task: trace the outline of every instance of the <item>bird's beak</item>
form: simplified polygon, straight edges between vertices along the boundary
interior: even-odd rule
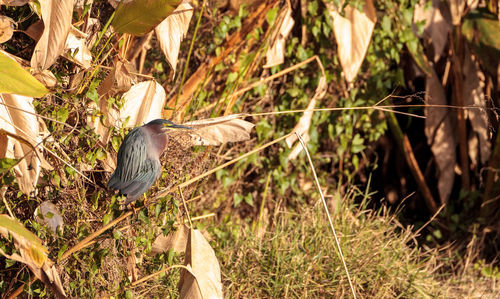
[[[167,131],[169,129],[186,129],[190,130],[194,128],[186,126],[183,125],[173,124],[166,124],[163,128],[163,132]]]

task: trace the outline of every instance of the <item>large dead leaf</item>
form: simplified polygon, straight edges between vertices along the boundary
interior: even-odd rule
[[[179,134],[182,134],[181,139],[187,134],[190,138],[190,145],[201,145],[205,146],[212,145],[218,145],[230,142],[237,142],[247,140],[250,138],[250,132],[254,126],[254,124],[241,119],[242,115],[236,114],[227,116],[215,118],[198,120],[185,123],[183,125],[193,128],[193,130],[179,131]],[[177,134],[174,130],[169,136]]]
[[[67,0],[63,1],[57,0],[39,0],[41,8],[41,15],[44,25],[44,30],[39,40],[36,45],[31,61],[31,66],[38,71],[44,70],[50,67],[55,62],[59,55],[63,53],[67,36],[71,26],[73,7],[73,0]]]
[[[176,66],[181,43],[184,37],[186,36],[193,13],[193,7],[188,3],[183,1],[173,12],[173,13],[160,23],[155,29],[157,38],[160,43],[160,46],[175,74]]]
[[[466,114],[470,121],[473,130],[479,140],[479,145],[480,160],[483,165],[488,161],[491,153],[491,145],[488,121],[486,110],[486,101],[484,93],[484,81],[485,80],[480,80],[480,76],[484,79],[484,74],[479,69],[468,52],[465,56],[464,54],[465,59],[463,69],[464,78],[463,91],[464,105],[469,106],[480,107],[484,109],[470,109],[466,110]],[[477,166],[478,159],[473,157],[471,157]],[[470,152],[474,152],[474,149],[470,148]]]
[[[414,22],[425,21],[424,31],[424,35],[429,38],[434,51],[433,61],[437,62],[441,56],[448,40],[448,34],[452,31],[451,20],[449,20],[449,14],[444,14],[448,17],[443,16],[443,11],[449,8],[442,1],[436,0],[432,0],[432,7],[427,7],[426,2],[422,0],[415,6],[414,17]]]
[[[0,43],[3,43],[11,39],[12,36],[14,31],[13,28],[14,21],[10,18],[6,16],[0,15]]]
[[[1,254],[10,259],[26,264],[36,276],[38,278],[51,288],[59,298],[66,298],[66,296],[58,273],[52,261],[47,256],[48,250],[42,245],[42,241],[36,236],[25,228],[22,224],[6,215],[0,215],[0,234],[7,239],[9,234],[12,236],[15,242],[15,246],[19,253],[14,253],[10,255],[0,249],[0,254]]]
[[[284,61],[284,56],[285,46],[286,40],[294,25],[294,21],[292,15],[292,10],[289,1],[287,1],[287,4],[279,18],[276,22],[281,22],[277,27],[278,30],[275,33],[273,37],[272,42],[266,53],[266,65],[262,66],[265,68],[269,68],[278,65],[282,64]]]
[[[42,142],[42,136],[40,133],[40,128],[39,121],[35,115],[35,111],[32,102],[33,98],[18,95],[6,94],[0,94],[0,128],[11,134],[20,137],[17,139],[9,136],[2,145],[0,152],[5,153],[5,157],[12,158],[21,159],[14,169],[20,189],[24,193],[29,194],[34,191],[40,174],[40,170],[43,157],[38,145]],[[35,147],[36,151],[32,151]]]
[[[341,16],[337,8],[332,5],[329,1],[325,3],[333,20],[333,28],[338,48],[338,53],[341,65],[343,69],[345,77],[348,82],[352,82],[357,74],[363,61],[370,42],[372,33],[376,22],[376,12],[372,0],[367,0],[365,3],[363,13],[350,5],[346,5],[344,9],[345,17]]]
[[[169,251],[171,249],[179,253],[184,253],[186,249],[189,232],[189,228],[185,225],[180,225],[176,231],[169,234],[169,235],[165,236],[161,234],[156,238],[152,246],[151,254],[155,254]]]
[[[425,133],[436,162],[438,171],[438,186],[441,202],[446,203],[449,197],[454,182],[455,176],[454,169],[456,161],[456,149],[455,130],[451,123],[449,109],[430,107],[425,107]],[[427,104],[434,105],[444,105],[448,104],[446,99],[445,92],[437,75],[432,68],[432,75],[426,79],[426,93],[425,95]]]
[[[119,114],[121,122],[126,122],[126,127],[133,127],[144,124],[152,120],[160,118],[166,101],[166,94],[164,89],[160,84],[153,80],[150,80],[133,85],[123,96],[124,102]]]
[[[86,44],[86,39],[87,35],[72,27],[66,38],[65,48],[70,52],[65,56],[74,61],[85,69],[90,68],[92,61],[92,57],[91,53]]]
[[[185,264],[192,271],[182,270],[181,274],[181,278],[179,282],[179,299],[190,298],[199,298],[208,299],[223,298],[220,267],[219,263],[213,250],[208,242],[204,237],[202,233],[198,230],[191,229],[189,235],[186,251]]]

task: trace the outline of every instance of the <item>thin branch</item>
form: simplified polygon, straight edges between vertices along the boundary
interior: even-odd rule
[[[132,283],[132,288],[152,278],[168,271],[175,268],[182,268],[190,272],[191,274],[191,270],[187,267],[183,265],[174,265],[169,267],[168,267],[159,271],[144,277]]]

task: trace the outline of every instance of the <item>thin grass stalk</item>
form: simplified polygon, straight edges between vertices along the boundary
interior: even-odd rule
[[[328,218],[331,229],[332,230],[337,247],[349,283],[354,299],[357,299],[356,295],[346,263],[341,249],[340,242],[335,229],[328,209],[327,204],[322,191],[315,169],[314,165],[311,158],[308,150],[301,136],[296,131],[295,133],[305,152],[309,162],[311,169],[313,173],[315,183],[321,198],[326,214]]]

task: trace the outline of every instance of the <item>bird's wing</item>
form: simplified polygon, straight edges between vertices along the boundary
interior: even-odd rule
[[[138,127],[131,131],[125,138],[118,152],[117,159],[117,166],[108,184],[110,188],[123,190],[122,189],[130,187],[129,185],[133,182],[143,181],[153,179],[148,176],[155,176],[159,171],[158,162],[153,160],[148,156],[147,149],[146,133],[144,132],[142,128]]]

